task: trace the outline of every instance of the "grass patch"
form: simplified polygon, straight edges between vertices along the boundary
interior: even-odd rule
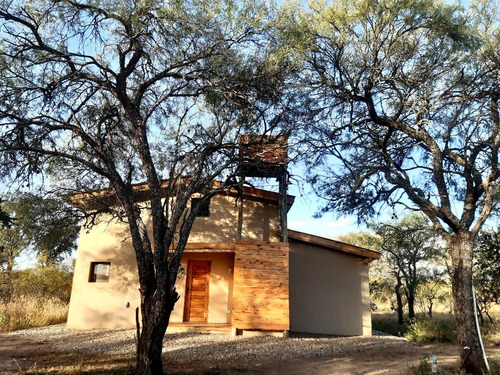
[[[52,354],[39,356],[34,358],[35,364],[29,369],[23,371],[23,374],[30,375],[54,374],[71,375],[82,375],[113,374],[118,375],[133,374],[135,367],[135,357],[130,355],[96,355],[77,353],[63,353],[59,354]]]
[[[7,332],[22,329],[45,326],[65,322],[67,318],[68,308],[68,304],[56,298],[42,298],[30,296],[25,296],[1,305],[0,306],[0,332]]]

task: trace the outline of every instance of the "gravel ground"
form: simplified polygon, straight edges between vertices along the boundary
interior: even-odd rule
[[[187,332],[174,332],[165,334],[164,351],[167,359],[182,360],[201,360],[230,363],[236,362],[276,360],[347,355],[351,353],[374,349],[394,348],[413,345],[404,339],[391,336],[375,335],[371,337],[313,338],[292,338],[286,339],[277,337],[263,336],[255,337],[235,336],[225,333]],[[6,334],[25,339],[43,342],[54,350],[64,352],[105,352],[109,354],[132,354],[135,350],[135,329],[104,329],[85,331],[66,329],[64,324],[18,331]]]

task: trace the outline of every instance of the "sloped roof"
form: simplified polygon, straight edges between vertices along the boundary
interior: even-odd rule
[[[330,249],[354,255],[364,258],[365,263],[369,263],[373,260],[380,258],[381,254],[379,251],[373,250],[327,238],[288,229],[288,235],[290,239],[307,243],[321,246],[326,247]]]
[[[71,195],[66,198],[68,203],[81,210],[102,208],[112,206],[116,204],[115,193],[114,189],[109,188],[88,192],[84,192]],[[273,203],[277,204],[279,201],[279,194],[275,192],[265,190],[246,186],[243,186],[243,195],[244,199],[269,203]],[[149,186],[145,183],[132,185],[137,201],[142,202],[149,200]],[[239,196],[238,189],[231,187],[217,194],[235,197]],[[290,209],[294,202],[295,197],[287,194],[287,208]],[[168,186],[168,181],[163,181],[161,187],[166,190]],[[213,182],[213,187],[221,186],[219,182]]]

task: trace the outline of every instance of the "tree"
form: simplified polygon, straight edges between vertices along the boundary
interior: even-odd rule
[[[62,261],[62,255],[69,254],[76,249],[76,241],[79,231],[79,218],[71,208],[60,199],[56,198],[43,198],[30,193],[24,193],[8,199],[3,203],[3,208],[13,220],[14,224],[9,228],[0,229],[0,246],[3,246],[3,255],[0,259],[4,260],[7,272],[11,272],[15,259],[22,251],[31,249],[36,255],[41,266],[55,265]]]
[[[53,185],[68,192],[85,191],[96,198],[104,191],[108,200],[87,215],[104,210],[127,222],[137,261],[141,299],[141,327],[137,348],[137,371],[141,374],[163,374],[161,357],[162,343],[172,309],[179,297],[174,287],[182,254],[197,212],[186,209],[192,193],[201,193],[203,202],[228,186],[237,185],[238,165],[238,140],[240,133],[277,134],[287,122],[285,97],[282,87],[286,66],[277,61],[269,64],[268,19],[273,12],[260,2],[214,1],[203,0],[160,2],[154,0],[114,2],[40,0],[35,3],[2,1],[0,5],[0,17],[3,21],[0,46],[0,151],[2,171],[8,175],[13,169],[19,182],[45,171],[57,177]],[[142,205],[137,182],[144,182],[148,192],[148,205]]]
[[[57,197],[41,197],[27,193],[20,196],[15,199],[16,209],[16,214],[19,218],[19,226],[29,241],[32,248],[37,255],[38,262],[42,267],[58,265],[63,259],[62,256],[76,250],[76,242],[80,229],[80,222],[81,216],[76,213],[74,209]]]
[[[25,237],[22,232],[16,224],[9,227],[0,229],[0,265],[4,270],[7,274],[11,273],[14,265],[15,258],[20,255],[21,252],[26,249],[29,243]],[[6,203],[3,204],[5,211],[9,213],[8,208],[5,208]]]
[[[295,46],[297,56],[305,56],[305,66],[301,74],[301,88],[307,91],[310,117],[302,135],[311,172],[309,178],[317,193],[327,201],[322,212],[356,213],[361,220],[367,220],[385,207],[422,212],[432,221],[429,229],[439,233],[449,247],[452,266],[452,284],[457,332],[461,358],[466,361],[462,373],[483,374],[487,367],[474,317],[472,285],[472,252],[475,239],[485,221],[494,210],[499,173],[498,152],[500,144],[499,99],[499,13],[495,2],[484,1],[473,3],[465,9],[453,4],[428,0],[409,1],[377,0],[350,0],[330,6],[323,2],[311,3],[312,11],[290,18],[291,27],[285,29],[288,46]]]
[[[498,249],[500,248],[500,235],[498,230],[487,230],[480,233],[474,253],[474,282],[476,294],[476,298],[481,322],[484,323],[484,318],[483,314],[487,316],[490,321],[492,321],[489,311],[492,305],[500,303],[500,253]]]
[[[422,305],[422,310],[426,312],[430,319],[433,317],[433,310],[435,302],[446,303],[449,298],[449,292],[450,286],[446,279],[447,272],[443,269],[433,268],[426,271],[422,276],[422,280],[417,289],[417,294]]]
[[[420,215],[410,215],[397,222],[386,224],[372,224],[371,226],[380,239],[380,247],[383,251],[385,256],[385,262],[396,282],[394,289],[397,300],[398,322],[403,324],[403,307],[401,293],[405,293],[408,309],[408,315],[410,319],[415,319],[415,305],[417,289],[424,279],[424,274],[429,266],[429,262],[435,260],[442,254],[442,250],[436,244],[435,232],[421,229],[428,227],[428,219]]]

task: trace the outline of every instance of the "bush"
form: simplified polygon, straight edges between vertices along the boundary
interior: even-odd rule
[[[373,329],[397,336],[403,336],[409,340],[419,343],[438,342],[450,342],[456,339],[456,335],[455,322],[453,316],[445,314],[437,315],[433,318],[421,316],[412,321],[406,320],[403,325],[398,324],[396,314],[372,314],[372,325]]]
[[[0,311],[0,331],[10,331],[61,323],[67,320],[68,304],[54,298],[48,298],[40,299],[32,297],[21,297],[23,298],[13,300],[3,307],[3,311]]]
[[[396,336],[404,336],[407,330],[408,326],[408,321],[401,325],[397,323],[397,318],[394,314],[386,313],[381,313],[383,314],[377,313],[379,314],[372,314],[372,328],[375,330],[390,334]]]
[[[491,321],[493,322],[485,322],[485,324],[480,327],[483,338],[484,341],[492,345],[496,346],[500,346],[500,322],[496,320]]]
[[[59,299],[62,302],[68,303],[70,298],[72,282],[72,273],[63,268],[48,267],[23,270],[13,273],[14,297],[29,296],[37,298],[44,298],[46,297]]]
[[[410,365],[408,368],[407,374],[410,375],[423,375],[430,374],[431,372],[431,365],[430,360],[428,356],[426,356],[422,358],[417,366]]]
[[[489,375],[500,375],[500,359],[494,358],[495,359],[489,358],[488,359],[490,368]]]
[[[9,331],[60,323],[66,321],[71,288],[72,274],[64,268],[46,267],[0,274],[0,318],[0,331]]]
[[[447,318],[425,318],[421,317],[414,320],[408,327],[405,338],[418,343],[441,342],[452,342],[456,337],[455,321],[451,317]]]

